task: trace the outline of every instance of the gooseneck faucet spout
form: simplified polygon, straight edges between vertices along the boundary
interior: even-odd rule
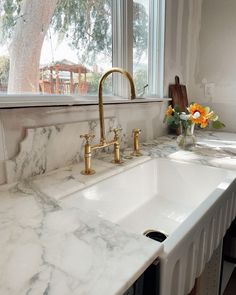
[[[114,138],[111,140],[106,140],[105,135],[104,113],[103,100],[103,94],[102,96],[103,88],[103,82],[111,73],[115,72],[123,74],[128,80],[130,85],[131,91],[131,100],[136,98],[135,89],[133,80],[131,76],[127,71],[120,68],[112,68],[106,72],[101,78],[99,82],[98,90],[99,106],[99,111],[100,133],[100,142],[95,145],[91,145],[91,140],[95,135],[87,134],[81,135],[81,138],[85,138],[86,142],[84,148],[84,153],[85,169],[80,172],[83,174],[90,175],[96,172],[91,168],[91,154],[93,150],[101,149],[113,145],[115,150],[113,152],[114,156],[113,163],[118,164],[122,163],[120,155],[120,151],[119,134],[121,130],[120,128],[115,128],[109,131],[114,131]]]
[[[103,89],[103,83],[109,75],[115,72],[120,73],[125,76],[128,80],[130,85],[131,95],[131,100],[136,99],[135,88],[132,76],[125,70],[121,68],[115,67],[113,67],[105,73],[103,75],[100,79],[98,89],[99,106],[99,110],[100,130],[100,143],[103,144],[104,144],[106,140],[105,137],[105,130],[104,117],[103,98],[103,93],[102,95]]]

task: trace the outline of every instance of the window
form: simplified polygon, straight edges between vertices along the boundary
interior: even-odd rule
[[[133,75],[137,94],[143,95],[146,87],[146,93],[153,95],[162,95],[163,45],[164,0],[136,0],[132,1],[126,0],[58,0],[47,1],[47,7],[41,5],[41,1],[33,0],[29,2],[21,0],[3,0],[0,4],[0,93],[34,93],[88,96],[97,95],[98,80],[104,72],[113,66],[125,68]],[[112,94],[127,97],[127,83],[118,75],[108,78],[104,86],[104,92],[108,95]]]
[[[149,19],[149,0],[134,0],[133,3],[133,75],[135,83],[137,93],[142,93],[146,87],[144,86],[148,84],[148,33],[149,29],[148,25]]]
[[[43,87],[51,87],[48,90],[54,93],[83,95],[95,95],[97,92],[98,82],[100,77],[105,70],[112,67],[112,0],[85,1],[79,0],[68,1],[62,0],[56,8],[50,25],[46,35],[41,53],[40,65],[40,82]],[[111,78],[105,85],[104,92],[108,94],[112,92]]]

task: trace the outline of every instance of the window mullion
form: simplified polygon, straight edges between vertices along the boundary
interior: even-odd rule
[[[163,97],[164,63],[164,33],[165,11],[165,0],[150,0],[149,13],[149,43],[148,66],[148,82],[149,86],[148,89],[149,95],[158,95],[159,97]]]
[[[112,19],[113,31],[113,44],[112,63],[114,67],[120,67],[126,69],[132,76],[133,68],[133,1],[127,0],[113,0],[113,15]],[[128,97],[128,85],[126,80],[122,76],[118,74],[113,76],[113,94],[124,97]]]

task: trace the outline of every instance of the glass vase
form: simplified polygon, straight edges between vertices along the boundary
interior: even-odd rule
[[[180,124],[180,134],[177,138],[177,143],[180,148],[183,149],[187,150],[190,149],[196,145],[196,138],[194,135],[194,130],[195,124],[191,124],[186,126],[187,125]]]

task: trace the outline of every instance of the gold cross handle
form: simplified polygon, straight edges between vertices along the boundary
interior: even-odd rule
[[[110,132],[114,132],[114,139],[117,140],[119,139],[119,135],[122,130],[122,128],[110,128]]]
[[[86,142],[86,144],[89,144],[90,140],[96,137],[95,136],[94,134],[84,134],[79,136],[81,137],[79,138],[85,138]]]

